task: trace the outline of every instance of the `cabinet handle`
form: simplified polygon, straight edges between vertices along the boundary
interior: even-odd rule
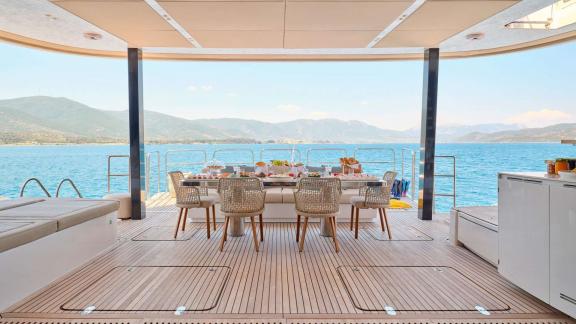
[[[518,181],[522,182],[524,180],[520,178],[510,177],[509,177],[506,179],[513,181]]]
[[[538,184],[542,184],[543,182],[538,180],[526,179],[523,180],[528,183]]]
[[[562,185],[567,188],[569,188],[576,189],[576,185],[566,184]]]
[[[562,293],[560,293],[560,298],[571,303],[576,305],[576,299],[570,297]]]

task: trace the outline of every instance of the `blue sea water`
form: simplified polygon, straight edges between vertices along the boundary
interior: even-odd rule
[[[107,193],[107,156],[128,154],[128,145],[58,145],[54,146],[0,146],[0,197],[18,197],[21,184],[30,177],[37,177],[44,183],[50,192],[54,193],[59,180],[70,177],[77,185],[84,196],[94,198],[101,197]],[[576,147],[552,143],[522,144],[438,144],[436,150],[437,155],[452,155],[456,157],[457,181],[457,205],[493,205],[497,203],[497,173],[501,171],[545,171],[545,160],[560,157],[576,157]],[[192,145],[146,145],[146,152],[160,152],[160,191],[166,191],[166,170],[198,171],[202,164],[192,164],[204,160],[204,151],[210,160],[216,153],[216,159],[223,162],[234,162],[251,161],[253,151],[255,160],[267,160],[275,158],[290,160],[291,151],[279,151],[270,149],[292,149],[292,145],[268,144],[196,144]],[[403,148],[418,151],[418,144],[347,145],[335,144],[303,144],[294,146],[302,155],[300,159],[305,162],[308,157],[313,165],[332,161],[336,163],[343,153],[351,157],[356,150],[357,157],[361,162],[376,161],[392,161],[393,149],[396,157],[396,171],[401,171],[400,153]],[[151,161],[150,193],[158,192],[157,153],[152,153]],[[369,173],[381,175],[385,171],[393,168],[392,163],[378,164],[364,163],[364,169]],[[127,191],[128,182],[126,177],[118,177],[111,180],[111,192]],[[436,178],[436,193],[450,193],[452,187],[450,178]],[[112,173],[126,173],[128,168],[127,159],[112,160]],[[447,159],[438,159],[436,173],[452,174],[452,166]],[[437,197],[436,210],[447,211],[452,205],[452,197]],[[405,177],[410,180],[411,158],[407,153],[405,159]],[[25,196],[38,196],[42,193],[32,184],[26,192]],[[75,196],[67,186],[62,192],[62,196]],[[168,157],[168,166],[166,166],[166,154],[169,150]],[[332,150],[318,151],[319,148]],[[298,153],[293,158],[298,160]]]

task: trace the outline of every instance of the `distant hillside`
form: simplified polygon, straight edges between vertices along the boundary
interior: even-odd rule
[[[299,141],[315,143],[322,142],[346,143],[413,142],[418,138],[404,132],[383,129],[358,121],[344,121],[332,119],[316,120],[298,120],[281,123],[270,123],[252,120],[226,118],[189,120],[146,110],[145,115],[145,136],[147,142],[166,143],[217,142],[290,142]],[[96,109],[70,99],[41,96],[4,100],[0,100],[0,116],[4,122],[0,124],[0,143],[6,144],[27,143],[123,143],[128,141],[128,111],[107,111]]]
[[[457,138],[457,142],[490,142],[494,143],[499,142],[559,142],[563,139],[572,139],[576,138],[576,123],[565,124],[559,124],[542,128],[527,128],[518,130],[489,133],[484,133],[476,132]]]
[[[334,119],[324,119],[318,120],[302,119],[279,123],[271,123],[253,120],[226,118],[189,120],[151,111],[145,111],[145,138],[148,143],[185,143],[206,142],[237,143],[272,142],[343,143],[402,143],[419,141],[419,130],[415,129],[404,131],[387,130],[370,125],[360,121],[345,121]],[[40,96],[0,100],[0,144],[43,143],[126,143],[128,139],[128,111],[108,111],[96,109],[70,99]],[[558,141],[563,138],[576,138],[576,124],[562,124],[539,129],[519,129],[518,125],[498,124],[485,124],[481,125],[455,125],[438,127],[438,142],[523,142]]]

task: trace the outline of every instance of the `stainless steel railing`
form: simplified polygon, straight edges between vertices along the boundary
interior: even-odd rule
[[[346,149],[334,148],[319,148],[317,149],[308,149],[306,155],[306,165],[309,166],[311,165],[311,159],[310,157],[312,152],[320,152],[324,151],[325,152],[329,151],[336,152],[340,153],[339,157],[342,157],[347,156],[347,151]],[[340,163],[338,159],[337,159],[333,161],[315,161],[313,162],[321,165],[332,165],[339,164]]]
[[[447,159],[451,161],[452,165],[452,174],[434,174],[434,178],[452,178],[452,191],[447,193],[438,193],[434,192],[434,197],[452,197],[453,207],[456,207],[457,194],[456,187],[457,178],[456,167],[456,157],[451,155],[441,155],[439,156],[435,156],[435,159]]]
[[[406,167],[406,159],[405,157],[407,153],[411,159],[410,167],[410,171],[411,179],[410,177],[411,184],[410,189],[410,198],[415,201],[416,197],[416,186],[418,185],[417,181],[416,172],[416,153],[413,149],[403,148],[401,150],[401,164],[400,162],[401,170],[401,178],[406,179],[405,175]]]
[[[264,161],[264,156],[265,152],[289,152],[292,158],[293,158],[293,162],[301,162],[301,158],[302,158],[301,152],[297,149],[289,148],[266,148],[260,150],[260,161]]]
[[[48,191],[42,183],[41,181],[36,178],[30,178],[25,181],[21,187],[20,193],[20,197],[23,197],[25,189],[29,183],[33,182],[37,183],[37,184],[45,194],[47,197],[51,197],[50,193]]]
[[[64,183],[69,183],[80,199],[84,197],[82,195],[75,184],[71,179],[67,178],[65,179],[64,179],[58,184],[55,196],[57,198],[59,197],[61,188]]]
[[[145,185],[146,195],[148,199],[150,195],[151,159],[152,154],[156,155],[157,161],[157,189],[159,193],[161,190],[161,175],[160,152],[158,151],[154,151],[146,154],[145,159],[145,175],[146,181]],[[129,167],[130,158],[129,155],[108,155],[107,158],[107,192],[111,192],[111,179],[115,177],[128,177],[128,191],[131,183],[129,168],[127,173],[112,173],[112,160],[117,159],[126,159],[128,163],[128,169]]]
[[[376,151],[387,152],[391,152],[391,160],[372,160],[374,161],[362,159],[362,164],[391,164],[392,166],[392,171],[396,171],[396,152],[394,149],[390,148],[381,148],[371,147],[373,148],[367,147],[369,148],[356,148],[354,151],[354,158],[357,158],[359,152],[366,151],[374,152]]]
[[[227,165],[254,165],[256,161],[255,160],[255,156],[253,151],[249,149],[218,149],[213,152],[212,157],[213,160],[217,160],[217,155],[219,154],[236,152],[234,153],[243,152],[249,153],[251,160],[248,161],[226,162]]]
[[[206,151],[202,150],[194,149],[186,149],[182,150],[170,150],[165,153],[165,176],[167,177],[170,166],[192,166],[205,165],[207,161],[207,155]],[[200,161],[194,162],[173,162],[169,161],[170,156],[178,155],[184,153],[197,153],[201,157]]]

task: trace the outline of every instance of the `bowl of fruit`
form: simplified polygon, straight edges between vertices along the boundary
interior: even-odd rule
[[[272,160],[270,164],[269,171],[270,173],[275,174],[286,174],[290,172],[291,167],[289,162],[285,160]]]

